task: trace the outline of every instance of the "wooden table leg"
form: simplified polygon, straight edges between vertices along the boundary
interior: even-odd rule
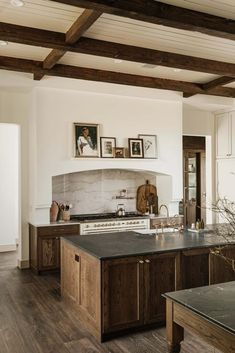
[[[174,321],[174,303],[169,299],[167,299],[166,308],[166,330],[167,336],[168,352],[171,353],[179,353],[181,349],[181,342],[184,338],[184,330],[181,326],[177,325]]]

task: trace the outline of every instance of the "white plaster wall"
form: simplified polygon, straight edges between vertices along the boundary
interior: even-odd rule
[[[20,128],[20,198],[20,203],[21,207],[20,211],[21,217],[21,222],[19,252],[19,259],[22,261],[27,261],[29,254],[28,229],[28,157],[29,144],[28,143],[28,131],[30,99],[29,91],[21,90],[18,88],[17,90],[11,89],[6,89],[3,91],[0,90],[0,123],[10,123],[17,124]]]
[[[35,116],[37,149],[35,158],[37,162],[37,169],[34,189],[36,193],[34,202],[30,205],[36,212],[31,215],[32,221],[38,223],[49,221],[49,209],[52,199],[52,176],[86,170],[93,170],[106,168],[144,170],[167,174],[172,177],[172,192],[171,199],[182,199],[182,102],[134,98],[72,91],[36,88],[34,92]],[[128,137],[137,137],[139,133],[146,134],[156,134],[158,138],[158,159],[152,160],[82,159],[73,159],[73,122],[99,123],[101,136],[116,136],[118,146],[128,146]]]
[[[208,225],[215,222],[215,215],[211,211],[211,205],[215,200],[215,172],[216,168],[215,163],[215,122],[214,113],[197,109],[186,106],[184,106],[183,111],[183,135],[200,136],[206,136],[206,182],[207,212],[206,216]]]
[[[19,174],[18,170],[19,164],[19,126],[12,124],[4,124],[0,123],[0,170],[1,174],[0,191],[1,198],[0,209],[0,251],[10,251],[16,249],[16,240],[19,236]]]

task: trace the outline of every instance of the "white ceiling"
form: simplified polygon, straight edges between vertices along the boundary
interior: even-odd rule
[[[192,32],[170,28],[110,15],[103,14],[86,33],[87,37],[98,39],[151,48],[165,51],[228,62],[235,63],[235,42],[233,41],[206,35],[196,32]],[[0,21],[61,32],[65,33],[79,16],[83,11],[83,9],[46,0],[24,0],[25,7],[16,8],[10,5],[10,0],[0,0]],[[156,67],[152,69],[146,68],[140,63],[136,63],[125,61],[118,64],[112,59],[105,58],[73,53],[67,53],[60,61],[60,63],[93,68],[164,78],[201,83],[205,83],[219,76],[183,70],[175,72],[173,68],[161,67]],[[162,0],[162,2],[191,9],[225,17],[235,19],[235,0]],[[38,60],[44,60],[51,50],[48,49],[11,43],[4,47],[0,47],[0,55],[24,58]],[[228,85],[235,88],[235,83]]]

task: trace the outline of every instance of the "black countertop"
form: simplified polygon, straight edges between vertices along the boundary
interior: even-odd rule
[[[213,232],[209,233],[193,233],[186,231],[182,233],[178,232],[160,234],[156,235],[141,235],[136,232],[131,232],[107,233],[89,235],[69,236],[62,238],[88,253],[100,259],[116,258],[121,257],[143,255],[179,250],[210,247],[215,245],[224,244],[225,242],[223,238],[215,235]]]
[[[226,283],[202,287],[191,289],[183,290],[175,292],[167,293],[164,296],[171,299],[176,302],[188,308],[204,317],[208,320],[216,324],[234,334],[235,334],[235,282],[228,282]]]

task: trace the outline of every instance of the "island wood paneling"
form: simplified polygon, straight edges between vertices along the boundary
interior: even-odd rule
[[[178,277],[180,275],[179,260],[180,254],[176,252],[171,253],[159,254],[147,256],[145,259],[144,286],[144,324],[150,324],[156,322],[165,322],[165,310],[166,312],[165,300],[162,295],[164,293],[174,291],[177,289]]]
[[[208,285],[209,283],[209,257],[210,249],[192,249],[194,250],[182,251],[182,285],[183,289],[198,287]]]
[[[231,263],[226,263],[224,259],[212,253],[210,255],[210,284],[215,284],[224,282],[235,281],[235,272],[232,268]],[[229,258],[230,259],[235,259],[235,246],[226,246],[222,251],[222,252],[224,256]]]
[[[110,332],[137,326],[143,325],[143,278],[144,262],[142,257],[131,257],[127,258],[117,259],[104,261],[102,273],[103,274],[102,281],[102,291],[103,297],[102,304],[103,316],[102,314],[103,322],[103,332],[107,333]]]
[[[63,239],[61,241],[61,279],[62,283],[61,288],[61,294],[63,299],[73,304],[78,314],[79,318],[91,333],[100,340],[101,338],[101,265],[99,259],[96,258],[84,252]]]

